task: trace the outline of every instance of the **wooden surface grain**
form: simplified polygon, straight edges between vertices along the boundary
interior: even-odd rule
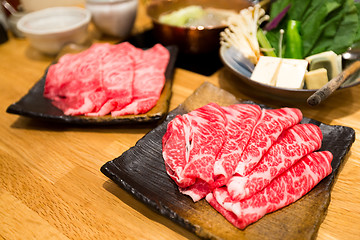
[[[11,37],[8,42],[0,45],[0,224],[0,238],[5,239],[180,239],[197,239],[197,237],[151,210],[116,185],[101,173],[99,169],[104,163],[115,158],[134,145],[151,128],[115,127],[74,127],[38,121],[6,113],[6,108],[24,95],[41,77],[53,58],[44,56],[32,49],[26,39],[16,39]],[[355,129],[357,136],[333,189],[327,215],[319,230],[317,239],[323,240],[332,239],[357,239],[360,235],[360,141],[358,136],[360,132],[360,86],[332,95],[323,103],[316,107],[310,107],[303,103],[286,103],[253,97],[250,91],[239,84],[234,76],[223,68],[210,76],[204,76],[178,68],[175,72],[173,90],[170,106],[172,110],[185,100],[198,87],[206,80],[230,92],[240,99],[249,99],[275,107],[287,105],[299,107],[305,116],[328,124],[349,126]],[[141,31],[149,27],[150,23],[141,5],[134,31]],[[116,42],[113,39],[101,39],[100,41]]]

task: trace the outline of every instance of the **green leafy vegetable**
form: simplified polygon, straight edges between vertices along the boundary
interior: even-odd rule
[[[353,0],[345,0],[344,5],[338,10],[340,11],[335,11],[334,16],[328,22],[332,24],[324,24],[322,37],[320,42],[317,43],[310,53],[311,55],[316,53],[323,52],[330,48],[336,53],[339,54],[345,52],[353,43],[355,39],[358,28],[354,28],[353,26],[359,26],[359,15],[356,7],[353,3]]]
[[[270,19],[274,18],[279,13],[289,4],[291,4],[289,11],[277,28],[271,31],[267,32],[266,36],[271,44],[275,49],[275,51],[278,55],[279,50],[277,46],[279,38],[279,30],[282,29],[286,30],[286,23],[290,20],[296,20],[301,22],[301,36],[303,44],[303,57],[326,51],[333,51],[339,54],[343,52],[355,42],[360,40],[360,3],[354,3],[354,0],[278,0],[272,4],[270,12]],[[288,44],[286,38],[284,44]]]
[[[279,15],[283,10],[284,9],[294,1],[290,0],[280,0],[282,1],[277,1],[272,4],[270,10],[270,21],[271,21]]]
[[[313,11],[309,13],[305,13],[306,18],[302,19],[302,27],[303,47],[305,56],[311,55],[311,51],[323,33],[322,29],[322,25],[326,23],[328,19],[326,17],[333,11],[342,6],[341,5],[339,0],[323,0],[321,1],[313,1],[310,6],[310,9]]]
[[[269,42],[273,48],[276,55],[276,56],[281,57],[283,57],[279,55],[279,47],[280,35],[279,30],[274,30],[266,33],[266,36]]]
[[[291,7],[288,12],[288,15],[290,15],[292,20],[294,20],[301,21],[312,0],[292,1],[294,0],[279,0],[277,1],[271,5],[271,10],[270,15],[271,19],[275,18],[286,6],[290,4],[292,6]],[[282,25],[285,26],[285,24]]]
[[[358,20],[360,26],[360,2],[355,2],[354,5],[356,6],[358,13]],[[355,38],[354,42],[359,42],[360,40],[360,27],[359,27],[356,35]]]

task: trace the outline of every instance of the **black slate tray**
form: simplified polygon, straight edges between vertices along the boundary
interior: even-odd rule
[[[65,123],[79,125],[132,125],[153,123],[155,124],[165,118],[169,108],[169,102],[171,97],[173,76],[175,68],[175,64],[178,52],[178,48],[175,46],[168,46],[167,48],[170,53],[170,59],[165,74],[166,79],[164,87],[160,97],[155,107],[145,114],[133,115],[129,115],[114,117],[108,115],[100,117],[72,116],[65,115],[61,110],[52,105],[50,100],[43,97],[43,93],[47,71],[47,69],[43,76],[29,91],[29,92],[18,101],[12,104],[7,108],[6,112],[32,118],[59,123]]]
[[[321,150],[329,150],[334,156],[332,163],[333,172],[306,195],[293,204],[267,215],[255,223],[251,224],[244,230],[240,230],[231,225],[204,200],[195,203],[187,196],[180,193],[176,185],[166,173],[162,155],[162,137],[166,131],[167,123],[178,114],[183,114],[212,101],[224,105],[235,103],[236,99],[230,94],[210,84],[205,83],[179,107],[169,113],[165,121],[142,138],[134,146],[117,158],[104,164],[101,169],[104,174],[125,190],[160,214],[170,219],[204,239],[315,239],[319,227],[325,216],[330,199],[330,193],[333,184],[346,155],[355,139],[355,132],[352,128],[341,126],[332,126],[307,118],[302,119],[302,123],[313,123],[320,127],[324,136]]]

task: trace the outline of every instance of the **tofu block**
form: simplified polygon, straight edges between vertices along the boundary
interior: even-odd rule
[[[253,72],[250,78],[251,79],[255,81],[273,86],[275,86],[276,82],[276,76],[282,60],[281,58],[265,56],[261,56],[258,62],[255,67]]]
[[[320,68],[315,70],[307,72],[305,75],[305,81],[307,89],[318,89],[325,85],[328,81],[328,77],[327,70],[324,68]]]
[[[307,70],[308,63],[306,60],[298,59],[289,59],[283,58],[280,67],[278,71],[276,82],[276,87],[287,88],[299,89],[303,88],[304,84],[304,77]]]

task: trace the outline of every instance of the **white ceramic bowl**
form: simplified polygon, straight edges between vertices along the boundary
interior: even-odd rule
[[[91,13],[87,9],[76,7],[52,7],[30,13],[27,14],[18,21],[17,26],[20,31],[27,37],[31,45],[38,50],[44,53],[53,55],[59,52],[64,45],[71,43],[81,44],[86,40],[88,31],[88,25],[91,19]]]
[[[130,34],[136,18],[138,4],[138,0],[86,0],[86,8],[91,11],[92,17],[92,21],[99,31],[108,35],[113,36],[120,38],[126,38]]]

